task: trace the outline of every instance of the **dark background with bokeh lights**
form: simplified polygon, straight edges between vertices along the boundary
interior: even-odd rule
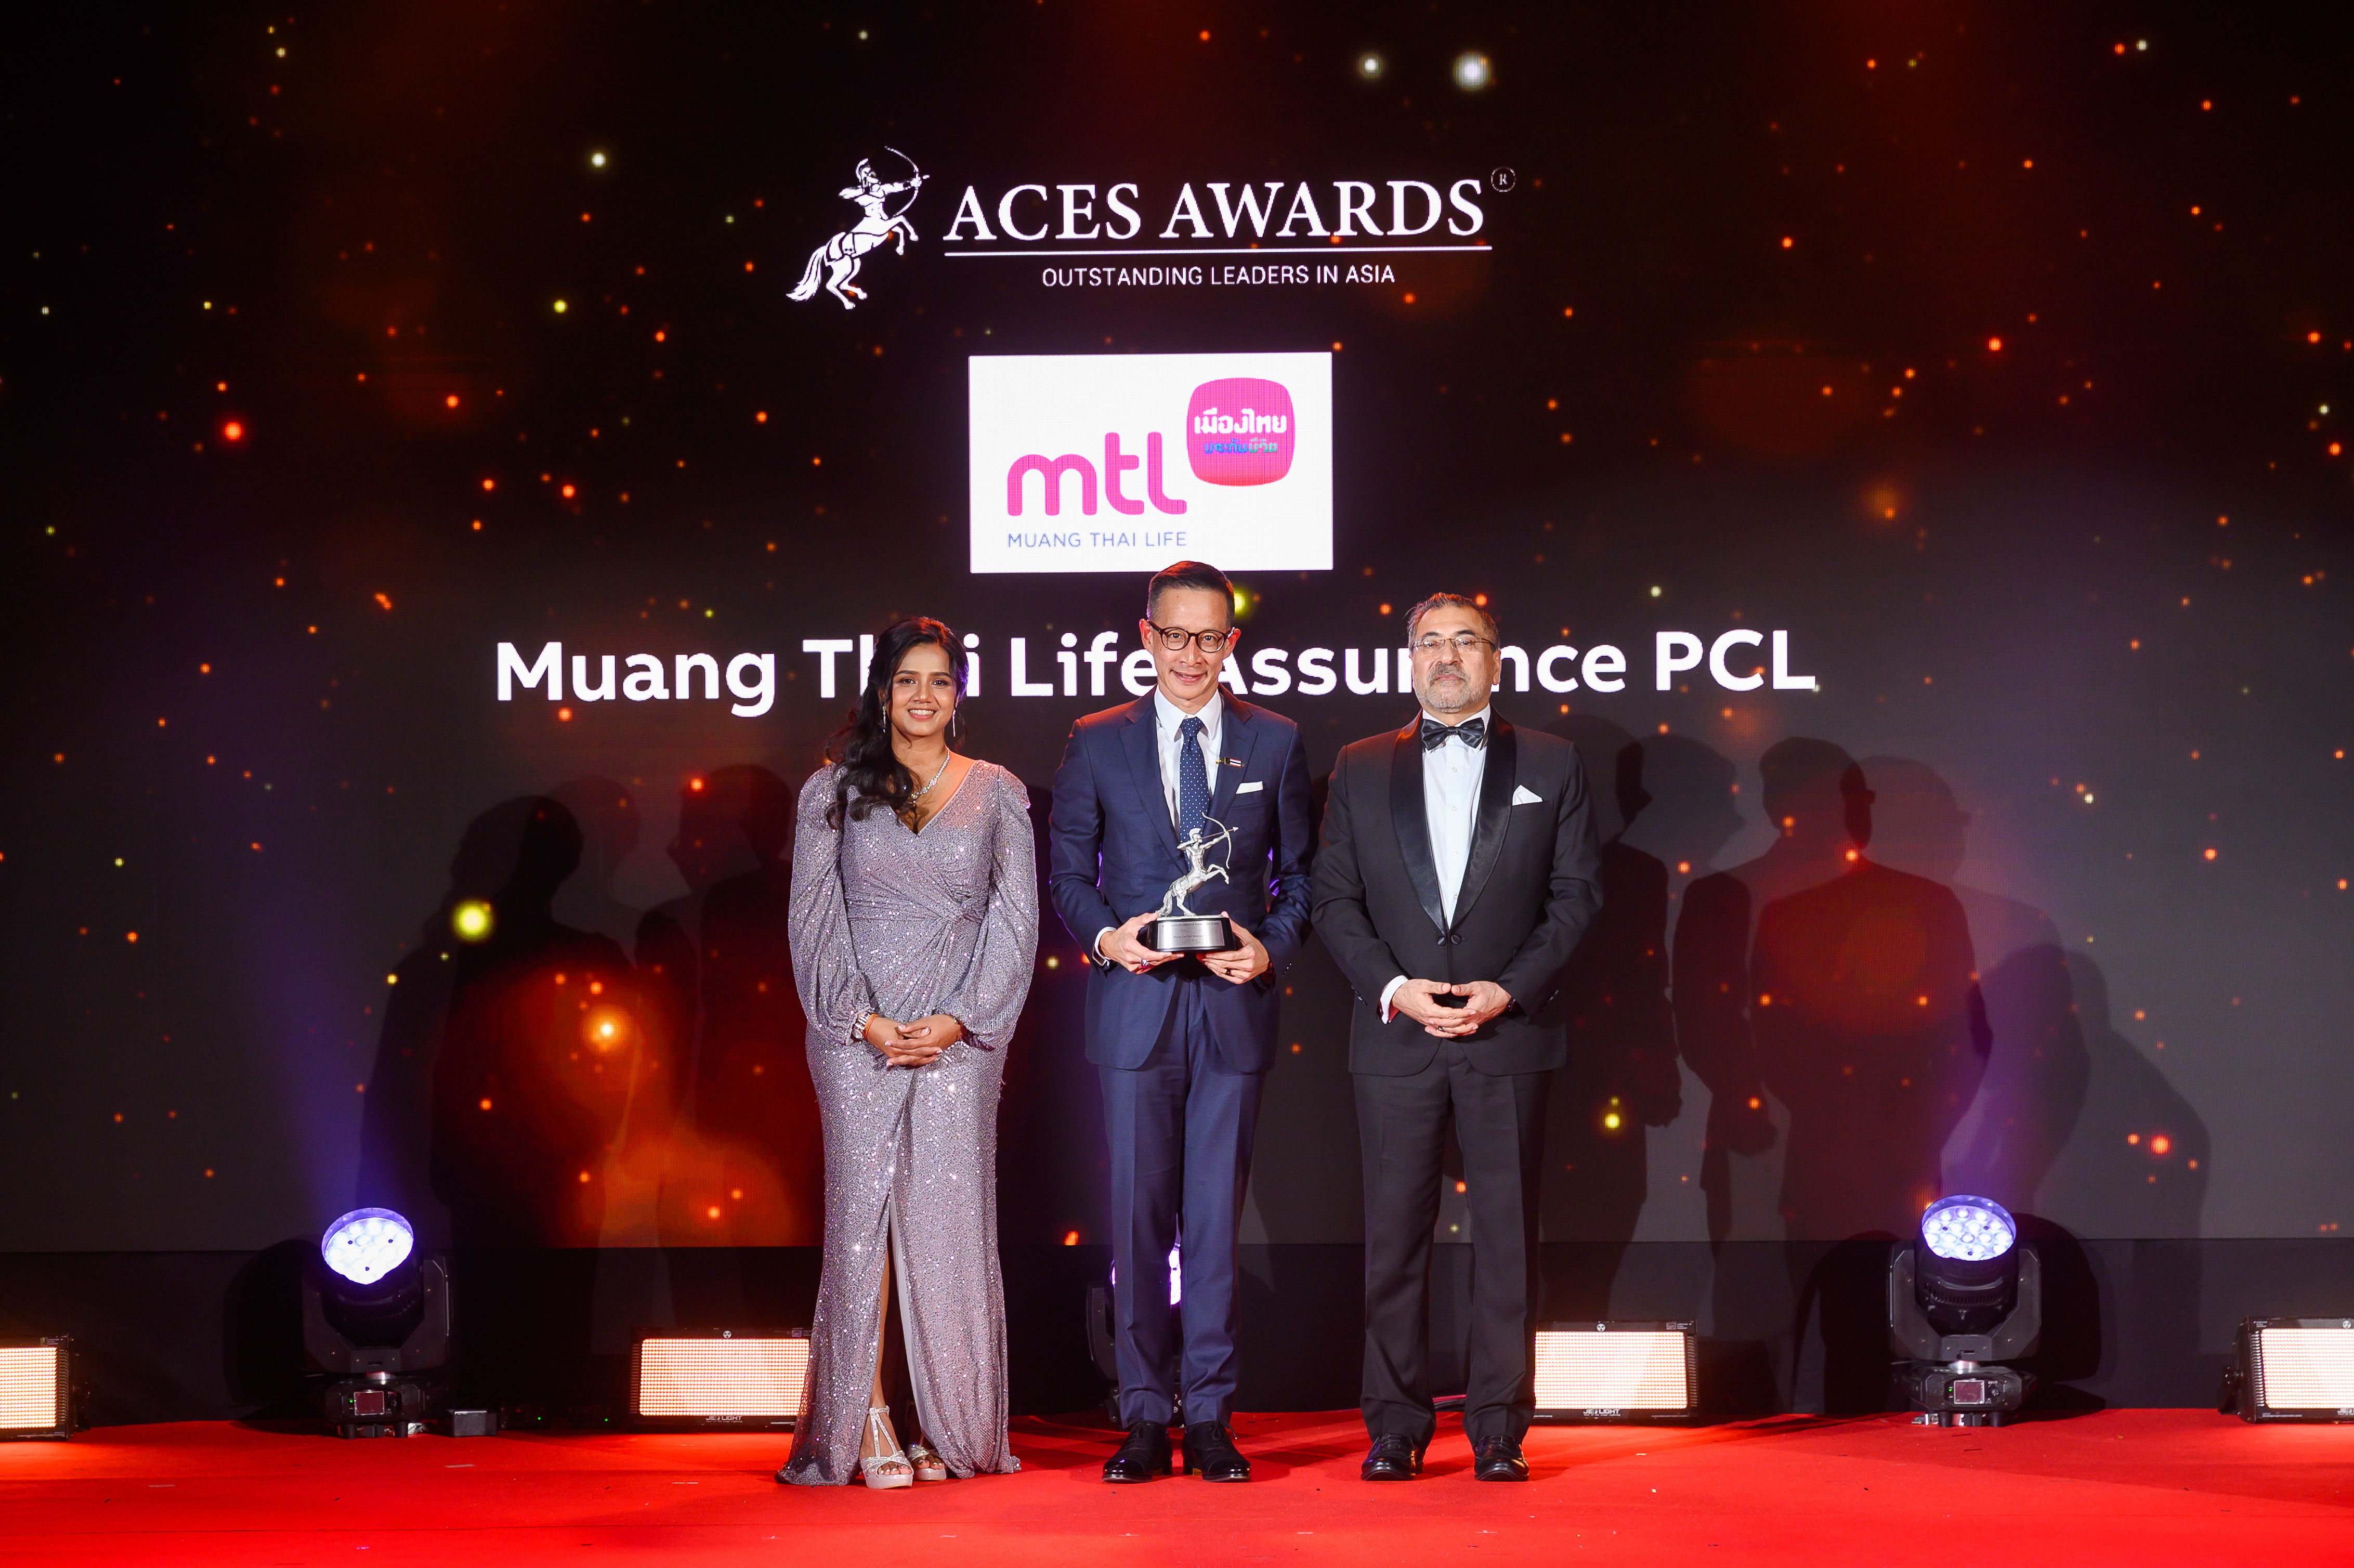
[[[23,22],[0,62],[10,204],[1,226],[0,917],[10,1001],[0,1082],[0,1253],[267,1255],[361,1202],[397,1202],[433,1242],[562,1249],[595,1307],[594,1350],[668,1312],[790,1313],[762,1292],[804,1293],[819,1173],[780,919],[792,797],[843,713],[802,645],[929,613],[983,638],[969,747],[1024,779],[1043,833],[1063,735],[1106,697],[1008,695],[1008,641],[1132,631],[1142,584],[1126,576],[976,577],[967,571],[966,360],[976,353],[1331,351],[1336,421],[1334,569],[1245,574],[1244,649],[1394,649],[1405,607],[1438,588],[1486,595],[1513,645],[1623,648],[1624,691],[1504,689],[1498,711],[1577,741],[1602,806],[1611,904],[1572,977],[1576,1045],[1553,1095],[1543,1221],[1552,1308],[1677,1318],[1762,1351],[1760,1404],[1840,1398],[1796,1341],[1844,1243],[1903,1231],[1926,1189],[1985,1191],[2101,1278],[2109,1362],[2137,1331],[2103,1259],[2166,1245],[2164,1345],[2211,1351],[2242,1309],[2194,1243],[2328,1242],[2354,1211],[2347,1020],[2354,1012],[2354,21],[2302,10],[1956,4],[1758,13],[1695,6],[557,5],[58,7]],[[1036,261],[938,254],[964,187],[1139,181],[1148,244],[1181,184],[1479,179],[1486,253],[1390,257],[1377,283],[1184,289],[1047,287]],[[1246,1222],[1262,1316],[1348,1299],[1361,1224],[1341,978],[1313,945],[1293,968]],[[1084,965],[1050,915],[1002,1110],[1002,1230],[1016,1295],[1060,1329],[1105,1225],[1096,1089],[1077,1037]],[[775,704],[498,702],[493,651],[775,655]],[[890,176],[920,164],[915,245],[866,259],[861,308],[786,297],[862,157]],[[451,1053],[568,1054],[592,1015],[626,1037],[598,1086],[557,1103],[515,1075],[487,1133],[449,1086]],[[1818,692],[1652,686],[1656,634],[1778,629]],[[1412,710],[1348,689],[1263,698],[1303,726],[1314,765]],[[455,940],[451,911],[475,897],[499,911],[490,940]],[[1777,982],[1812,999],[1795,1024],[1754,1000]],[[540,1006],[559,972],[603,1012]]]

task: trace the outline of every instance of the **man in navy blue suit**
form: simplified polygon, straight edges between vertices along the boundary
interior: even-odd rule
[[[1262,1083],[1274,1056],[1279,998],[1275,977],[1295,958],[1308,928],[1310,779],[1298,726],[1220,688],[1236,643],[1232,584],[1214,567],[1185,560],[1151,578],[1140,633],[1156,666],[1156,690],[1141,699],[1082,718],[1073,728],[1053,789],[1050,888],[1058,913],[1090,957],[1085,1050],[1099,1071],[1109,1148],[1120,1416],[1129,1436],[1103,1470],[1107,1482],[1145,1481],[1169,1469],[1172,1412],[1182,1419],[1184,1467],[1214,1481],[1247,1481],[1250,1471],[1226,1425],[1236,1382],[1236,1237]],[[1179,840],[1204,824],[1231,831],[1229,876],[1190,892],[1190,909],[1229,916],[1238,947],[1191,959],[1152,950],[1139,938],[1173,881],[1187,870]],[[1182,1387],[1172,1386],[1168,1255],[1182,1222]]]

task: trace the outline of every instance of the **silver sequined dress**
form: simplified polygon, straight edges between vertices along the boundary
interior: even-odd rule
[[[996,1126],[1006,1046],[1027,995],[1039,926],[1034,845],[1024,786],[1004,768],[975,761],[954,795],[917,835],[884,808],[829,828],[835,768],[821,768],[800,795],[790,896],[790,945],[795,976],[809,1020],[807,1053],[823,1123],[826,1216],[809,1389],[783,1478],[797,1484],[842,1484],[859,1477],[858,1457],[882,1330],[880,1298],[886,1243],[922,1429],[955,1477],[1019,1469],[1008,1445],[1006,1340],[996,1228]],[[901,1022],[944,1012],[962,1022],[968,1034],[923,1069],[891,1068],[880,1053],[851,1034],[853,1016],[867,1006]]]

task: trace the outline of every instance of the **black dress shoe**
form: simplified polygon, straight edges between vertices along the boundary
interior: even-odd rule
[[[1385,1434],[1375,1438],[1361,1467],[1361,1478],[1367,1481],[1410,1480],[1421,1473],[1423,1455],[1405,1436],[1394,1434]]]
[[[1474,1476],[1479,1481],[1526,1481],[1529,1478],[1528,1467],[1519,1443],[1510,1438],[1498,1436],[1482,1440],[1475,1446]]]
[[[1140,1422],[1129,1425],[1124,1443],[1103,1466],[1102,1479],[1113,1483],[1141,1483],[1169,1473],[1171,1468],[1171,1450],[1167,1426],[1161,1423]]]
[[[1204,1480],[1218,1482],[1241,1482],[1250,1480],[1250,1463],[1234,1444],[1229,1429],[1224,1423],[1188,1423],[1183,1431],[1182,1450],[1186,1473],[1199,1473]]]

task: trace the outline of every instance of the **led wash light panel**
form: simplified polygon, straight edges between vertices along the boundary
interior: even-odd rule
[[[2338,1329],[2267,1327],[2258,1330],[2263,1403],[2268,1408],[2285,1410],[2323,1410],[2354,1414],[2354,1331]]]
[[[2016,1241],[2016,1225],[2007,1212],[1988,1200],[1956,1195],[1933,1203],[1924,1216],[1921,1232],[1927,1247],[1939,1257],[1966,1262],[1982,1262],[2000,1257]]]
[[[1683,1414],[1693,1408],[1690,1332],[1682,1330],[1603,1329],[1540,1330],[1535,1336],[1534,1403],[1539,1413],[1593,1414]]]
[[[393,1211],[375,1208],[354,1211],[334,1222],[322,1239],[322,1255],[326,1266],[336,1274],[360,1286],[373,1285],[409,1257],[414,1246],[413,1230],[404,1218]]]
[[[66,1360],[62,1347],[55,1344],[19,1344],[0,1346],[0,1433],[18,1436],[59,1430],[65,1423]]]
[[[659,1421],[705,1421],[737,1418],[791,1418],[799,1412],[810,1363],[810,1343],[805,1337],[779,1335],[665,1336],[650,1333],[640,1342],[633,1404],[638,1417]]]

